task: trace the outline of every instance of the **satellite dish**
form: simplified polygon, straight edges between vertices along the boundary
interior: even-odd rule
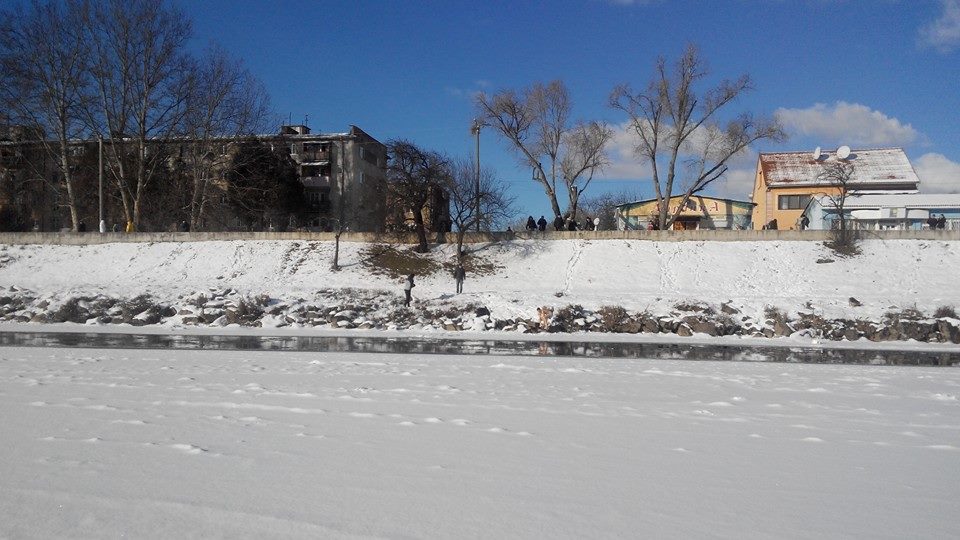
[[[837,153],[837,157],[840,159],[846,159],[851,155],[851,150],[849,146],[843,145],[838,148]]]
[[[819,160],[822,154],[821,146],[817,146],[813,152],[813,159],[815,160]]]

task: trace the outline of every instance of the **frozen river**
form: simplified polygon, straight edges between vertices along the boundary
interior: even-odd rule
[[[488,338],[466,339],[450,336],[445,337],[364,335],[354,336],[215,334],[205,332],[192,334],[109,332],[99,329],[95,332],[57,331],[0,331],[0,346],[13,346],[130,349],[241,350],[325,352],[348,352],[517,356],[553,356],[731,361],[934,366],[951,366],[960,363],[960,348],[939,344],[912,344],[900,349],[891,347],[891,342],[879,349],[850,342],[841,348],[807,345],[760,344],[756,340],[744,343],[716,338],[708,342],[683,339],[642,341],[637,339],[627,342],[600,341],[596,336],[546,334],[550,340],[512,339],[503,335]],[[599,339],[610,337],[600,333]]]
[[[830,365],[529,356],[173,350],[123,350],[2,347],[0,351],[0,537],[409,538],[761,537],[960,538],[956,501],[960,493],[960,370],[953,368]]]

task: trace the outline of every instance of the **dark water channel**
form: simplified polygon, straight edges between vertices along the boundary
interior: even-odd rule
[[[955,350],[931,351],[847,349],[728,344],[676,343],[619,343],[576,341],[472,340],[412,337],[371,337],[194,335],[126,334],[115,333],[0,332],[0,346],[123,349],[227,350],[422,354],[528,356],[607,357],[617,358],[784,362],[798,363],[951,366],[960,363],[960,352]]]

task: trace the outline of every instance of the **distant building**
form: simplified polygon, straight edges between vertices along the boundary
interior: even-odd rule
[[[443,232],[451,228],[450,207],[450,196],[445,190],[437,186],[432,186],[426,203],[421,212],[425,231],[432,232]],[[415,212],[404,204],[401,197],[391,192],[388,187],[388,211],[386,219],[386,230],[391,231],[410,231],[415,230]]]
[[[754,206],[753,202],[702,196],[691,196],[673,223],[674,230],[719,229],[749,229]],[[617,230],[645,230],[655,221],[660,209],[657,199],[649,199],[616,206]],[[683,196],[670,197],[668,213],[674,215]]]
[[[201,230],[236,230],[246,227],[232,211],[227,195],[230,161],[242,144],[251,140],[269,144],[272,149],[287,154],[296,166],[306,208],[296,215],[264,216],[263,229],[331,231],[337,229],[342,213],[344,230],[378,232],[384,230],[387,212],[385,171],[387,158],[387,146],[354,125],[345,133],[312,134],[306,125],[282,126],[278,133],[244,137],[223,137],[200,141],[184,137],[150,140],[147,152],[163,152],[166,170],[154,180],[157,192],[151,195],[150,207],[143,212],[142,230],[168,230],[183,218],[174,213],[185,206],[177,197],[189,182],[189,168],[184,165],[184,156],[199,147],[210,164],[206,173],[211,175]],[[44,150],[42,135],[18,126],[0,126],[0,221],[7,229],[56,231],[69,225],[59,184],[60,174],[50,154]],[[96,178],[97,140],[77,140],[71,142],[71,155],[81,216],[93,224],[97,215]],[[108,179],[105,219],[109,223],[123,223],[122,210],[111,195],[117,188]],[[126,144],[122,139],[106,139],[105,144]]]
[[[813,152],[761,153],[758,160],[752,199],[756,205],[753,210],[753,228],[761,229],[775,222],[778,229],[798,229],[798,221],[803,211],[815,196],[839,193],[839,188],[820,178],[826,167],[837,162],[838,158],[834,150],[815,157]],[[852,191],[863,194],[876,193],[917,193],[919,179],[904,152],[901,148],[852,150],[846,160],[855,167],[849,185]]]
[[[960,194],[854,194],[847,197],[844,202],[844,210],[845,218],[851,228],[863,230],[880,230],[887,229],[914,230],[929,229],[928,221],[932,215],[935,219],[943,215],[945,220],[945,230],[960,230]],[[838,226],[838,211],[827,196],[817,196],[812,198],[803,213],[809,220],[809,229],[832,229]]]
[[[290,154],[296,163],[307,202],[307,211],[303,217],[301,227],[313,230],[330,231],[338,226],[341,198],[341,182],[344,207],[345,230],[379,232],[384,230],[386,215],[386,186],[385,171],[387,159],[387,147],[354,125],[348,133],[330,134],[311,134],[308,126],[282,126],[280,135],[270,139],[289,145]]]

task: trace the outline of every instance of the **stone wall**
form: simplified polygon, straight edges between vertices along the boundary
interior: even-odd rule
[[[793,230],[694,230],[690,231],[590,231],[529,233],[525,232],[508,233],[504,232],[470,233],[465,234],[465,243],[477,243],[521,239],[556,240],[566,239],[607,240],[628,239],[662,241],[823,241],[828,239],[828,231],[812,230],[803,231]],[[334,241],[334,233],[304,232],[201,232],[108,233],[102,234],[95,232],[73,233],[26,232],[22,233],[0,233],[0,244],[12,244],[87,245],[122,242],[234,241],[240,240],[253,241],[286,240],[313,241]],[[886,230],[882,231],[862,231],[863,239],[960,241],[960,230]],[[345,242],[368,242],[414,244],[417,240],[414,233],[344,233],[340,239]],[[446,233],[446,240],[449,244],[455,242],[455,233]],[[427,238],[433,242],[437,233],[430,233]]]

